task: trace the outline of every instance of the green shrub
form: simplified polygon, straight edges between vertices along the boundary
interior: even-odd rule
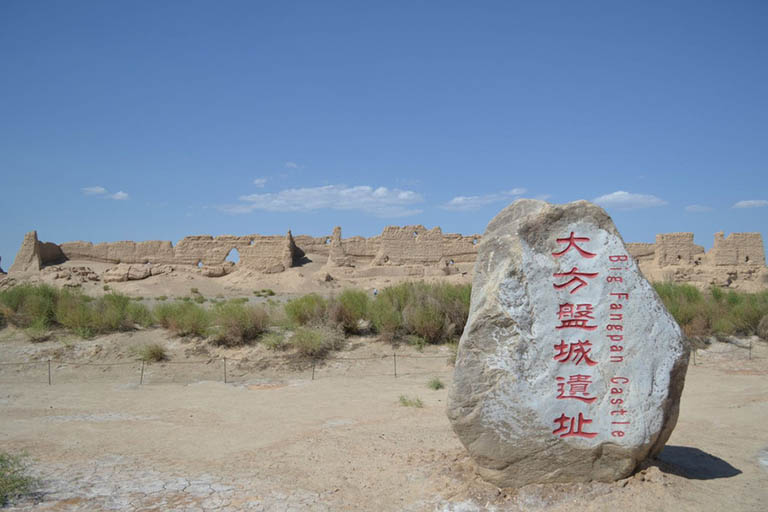
[[[313,358],[324,358],[330,351],[340,349],[343,343],[343,338],[342,334],[335,330],[327,327],[298,327],[290,339],[290,343],[300,355]]]
[[[438,377],[434,377],[427,384],[430,389],[435,390],[439,390],[445,388],[444,384]]]
[[[32,477],[27,474],[27,467],[25,456],[0,452],[0,507],[6,506],[13,500],[24,495],[32,492],[39,484],[38,480]]]
[[[345,333],[358,333],[360,330],[360,323],[368,318],[370,303],[370,299],[367,293],[360,290],[349,289],[342,292],[332,304],[331,309],[332,320],[343,329]]]
[[[196,304],[189,302],[183,301],[178,302],[163,304],[156,306],[154,310],[154,315],[157,323],[179,336],[187,336],[191,335],[206,336],[211,324],[211,316],[209,312]]]
[[[654,287],[659,294],[667,309],[679,324],[687,336],[692,337],[713,335],[747,335],[757,333],[761,319],[768,313],[768,293],[764,292],[754,294],[742,293],[731,290],[726,291],[720,288],[711,287],[708,294],[703,294],[692,286],[669,283],[655,283]]]
[[[321,325],[326,319],[328,301],[318,294],[312,293],[290,301],[285,306],[285,311],[288,318],[293,324],[302,326],[305,325]]]
[[[395,338],[414,334],[430,343],[438,343],[457,338],[461,333],[468,317],[471,289],[470,285],[457,285],[438,283],[408,282],[383,289],[371,304],[369,316],[377,331],[389,338]]]
[[[47,285],[34,285],[22,284],[0,292],[0,303],[3,307],[4,315],[10,323],[18,327],[26,328],[34,324],[39,325],[51,326],[55,321],[55,309],[59,291],[54,287]]]
[[[207,302],[205,297],[201,295],[196,295],[193,300],[197,303],[200,304]]]
[[[283,350],[287,348],[288,344],[285,339],[285,337],[282,333],[270,332],[261,337],[261,343],[263,343],[265,347],[271,350]]]
[[[401,406],[408,407],[423,408],[423,402],[418,397],[410,398],[405,395],[400,395],[399,402]]]
[[[23,330],[30,341],[35,342],[40,342],[47,341],[51,336],[51,332],[48,326],[41,321],[37,321]]]
[[[246,343],[257,338],[267,327],[269,318],[265,310],[259,307],[246,305],[241,303],[229,302],[230,303],[217,304],[213,310],[214,320],[217,326],[217,332],[213,341],[219,345],[232,346]]]
[[[161,362],[167,360],[168,356],[163,346],[157,343],[149,343],[134,348],[133,352],[139,360],[147,362]]]
[[[74,333],[83,338],[90,338],[95,334],[97,330],[95,326],[96,322],[95,313],[89,302],[84,301],[82,293],[67,291],[62,291],[57,304],[55,313],[57,322]]]
[[[451,327],[448,322],[448,318],[438,302],[430,297],[425,297],[423,301],[415,301],[408,305],[403,312],[404,323],[408,331],[417,335],[425,340],[429,343],[438,343],[445,340],[450,333]]]
[[[165,301],[169,298],[166,295],[156,296],[155,299],[157,301]]]

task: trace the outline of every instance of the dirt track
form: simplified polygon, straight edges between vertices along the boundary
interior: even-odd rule
[[[768,446],[768,346],[758,343],[749,362],[746,351],[719,344],[698,356],[698,366],[690,366],[678,425],[659,461],[634,477],[612,484],[529,486],[518,491],[499,490],[478,480],[444,413],[447,390],[430,391],[425,382],[434,375],[450,383],[450,367],[445,364],[445,352],[401,350],[402,355],[438,355],[432,359],[399,359],[399,377],[392,377],[392,357],[352,362],[332,362],[317,370],[317,380],[311,381],[311,369],[283,366],[279,373],[232,367],[233,384],[219,383],[219,367],[206,366],[209,380],[177,385],[179,371],[194,381],[195,373],[184,365],[148,368],[146,385],[138,386],[133,365],[110,370],[98,367],[54,368],[55,385],[48,386],[41,368],[5,369],[0,374],[0,450],[27,450],[44,484],[37,502],[30,499],[9,510],[343,510],[764,510],[768,499],[768,468],[759,463],[759,452]],[[160,336],[160,330],[85,342],[80,357],[96,352],[115,359],[115,348],[138,336]],[[2,362],[45,353],[47,344],[33,346],[12,334],[3,338]],[[391,354],[390,346],[368,339],[357,339],[340,357],[376,357]],[[402,407],[397,401],[402,394],[423,399],[424,409]],[[176,360],[184,360],[183,351],[190,348],[176,340],[168,342]]]

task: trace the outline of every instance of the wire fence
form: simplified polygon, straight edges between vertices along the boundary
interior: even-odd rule
[[[722,342],[722,345],[730,345],[727,349],[720,347],[716,349],[709,347],[705,349],[693,348],[691,358],[693,365],[700,365],[712,361],[735,360],[746,360],[763,359],[763,357],[756,356],[753,351],[754,346],[751,340],[746,344],[740,344],[732,341]],[[736,358],[733,354],[737,354]]]
[[[53,384],[105,380],[142,385],[156,383],[185,383],[203,381],[221,381],[225,383],[242,383],[260,378],[278,376],[277,369],[260,367],[259,361],[222,357],[215,357],[201,360],[148,362],[138,360],[116,362],[70,361],[55,359],[9,362],[0,362],[0,383],[35,382]],[[448,355],[417,355],[392,353],[378,356],[360,357],[342,357],[294,361],[287,371],[295,376],[314,380],[336,376],[354,377],[389,376],[395,378],[416,375],[440,374],[452,371]],[[173,369],[179,366],[193,367],[188,371],[178,372]],[[443,359],[446,363],[437,368],[433,360]],[[284,370],[279,376],[287,377]]]
[[[38,382],[50,384],[105,380],[143,385],[157,383],[186,383],[202,381],[221,381],[225,383],[243,383],[261,378],[284,378],[288,375],[313,380],[337,376],[358,377],[390,376],[394,378],[421,375],[446,373],[452,370],[448,355],[424,355],[395,353],[363,357],[332,357],[314,360],[296,360],[281,369],[265,367],[263,362],[241,358],[214,357],[201,360],[149,362],[135,360],[116,362],[72,361],[52,359],[6,362],[0,362],[0,383]],[[766,358],[755,355],[752,340],[747,344],[723,343],[714,348],[692,349],[691,362],[694,366],[729,362],[748,361]],[[190,367],[189,371],[179,372],[172,370],[180,366]],[[439,359],[445,360],[446,364],[438,367],[433,362]]]

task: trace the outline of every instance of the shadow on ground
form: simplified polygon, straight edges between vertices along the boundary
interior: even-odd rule
[[[667,445],[656,459],[661,463],[659,467],[662,471],[689,479],[704,480],[733,477],[743,472],[722,459],[707,453],[697,448],[680,446],[671,446]]]

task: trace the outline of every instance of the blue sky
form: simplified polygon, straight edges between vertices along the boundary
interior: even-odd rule
[[[377,234],[388,224],[440,225],[445,232],[481,233],[490,219],[516,197],[541,197],[557,203],[581,199],[595,200],[607,208],[627,241],[652,241],[657,232],[694,231],[698,243],[710,248],[714,232],[760,231],[768,239],[768,5],[763,1],[554,2],[418,2],[61,1],[0,1],[0,187],[0,256],[7,271],[25,233],[35,228],[44,241],[178,240],[188,234],[327,234],[341,224],[344,236]]]

